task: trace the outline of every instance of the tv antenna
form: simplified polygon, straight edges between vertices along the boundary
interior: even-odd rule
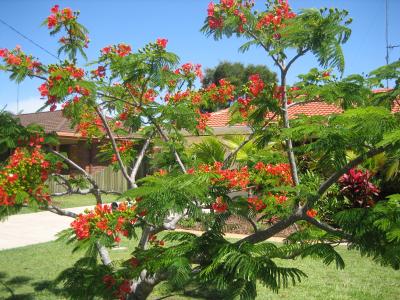
[[[389,44],[389,30],[388,13],[389,9],[388,8],[388,0],[386,0],[385,3],[385,32],[386,50],[386,58],[385,56],[386,61],[386,65],[388,65],[390,61],[390,56],[389,58],[390,51],[388,50],[391,50],[395,48],[400,47],[400,44],[396,45]],[[389,81],[387,78],[386,83],[386,88],[390,87],[389,86]]]

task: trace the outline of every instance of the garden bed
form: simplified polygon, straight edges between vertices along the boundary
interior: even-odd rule
[[[226,225],[223,231],[224,233],[247,234],[251,234],[255,232],[250,222],[244,219],[237,216],[230,216],[226,222]],[[206,229],[203,223],[192,219],[184,219],[179,222],[177,228],[201,231],[205,231]],[[285,238],[296,230],[295,226],[290,226],[276,235],[277,237],[281,237]],[[271,225],[267,223],[263,223],[260,227],[259,230],[265,229]]]

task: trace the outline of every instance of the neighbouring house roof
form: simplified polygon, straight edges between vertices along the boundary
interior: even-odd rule
[[[392,111],[393,113],[397,113],[400,112],[400,99],[399,99],[395,101],[394,102],[392,106]]]
[[[50,112],[39,112],[35,113],[21,114],[16,116],[20,121],[22,126],[26,126],[32,124],[37,124],[43,127],[44,131],[48,133],[53,132],[60,133],[64,133],[67,135],[76,134],[75,128],[71,128],[71,124],[70,120],[66,118],[63,114],[61,110]]]
[[[72,124],[70,120],[64,116],[61,110],[50,112],[41,112],[24,114],[16,115],[16,116],[20,121],[22,126],[26,126],[32,124],[36,124],[42,126],[46,133],[56,133],[59,137],[70,138],[85,138],[78,131],[77,133],[76,127],[72,127]],[[140,137],[140,135],[132,134],[128,136],[120,136],[116,133],[114,138],[121,139]]]
[[[296,116],[301,114],[309,116],[318,115],[328,115],[342,113],[343,109],[335,105],[322,102],[308,102],[310,103],[300,104],[288,108],[289,119],[297,118]],[[224,109],[219,111],[212,113],[211,114],[207,124],[210,127],[216,128],[229,126],[230,116],[229,109]],[[246,126],[246,123],[241,123],[234,126]]]

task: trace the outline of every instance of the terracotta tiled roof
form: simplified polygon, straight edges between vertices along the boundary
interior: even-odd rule
[[[322,102],[311,102],[309,103],[301,104],[293,106],[288,109],[289,117],[291,119],[295,118],[297,114],[298,115],[302,114],[310,116],[315,115],[328,115],[335,114],[343,112],[341,108],[335,105],[329,104]],[[208,127],[224,127],[229,126],[228,124],[230,119],[229,116],[229,109],[225,109],[217,112],[212,113],[207,123]],[[245,126],[245,123],[236,125],[237,126]]]
[[[213,113],[211,113],[210,117],[207,122],[207,126],[212,127],[223,127],[227,126],[230,120],[230,118],[229,109],[224,109]]]
[[[75,129],[71,128],[71,124],[69,120],[63,116],[62,111],[58,110],[59,111],[47,112],[43,112],[24,114],[17,115],[16,117],[19,118],[22,125],[25,126],[32,124],[37,124],[43,127],[46,132],[56,132],[75,133]]]
[[[399,99],[395,101],[394,100],[392,107],[392,111],[393,113],[397,113],[400,112],[400,101]]]
[[[301,104],[293,106],[288,109],[289,119],[292,119],[301,114],[309,116],[318,115],[322,115],[322,116],[335,114],[342,113],[343,109],[335,105],[326,103],[324,102],[311,102],[309,103]]]
[[[393,113],[397,113],[400,112],[400,98],[397,98],[393,103],[391,109]],[[380,88],[382,89],[377,89],[373,90],[374,93],[378,93],[387,92],[392,90],[392,88]]]
[[[21,125],[26,126],[32,124],[36,124],[42,126],[46,133],[56,133],[59,137],[74,138],[82,138],[82,135],[76,131],[76,128],[71,128],[71,124],[70,120],[63,116],[62,111],[58,110],[59,111],[47,112],[43,112],[24,114],[16,115],[16,117],[20,119]],[[114,132],[115,139],[123,139],[141,136],[133,133],[125,136],[120,136]]]
[[[375,89],[371,92],[375,93],[378,93],[387,92],[392,90],[392,88],[381,88],[377,89]]]

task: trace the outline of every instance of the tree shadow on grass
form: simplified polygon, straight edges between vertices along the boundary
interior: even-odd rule
[[[34,299],[34,293],[17,293],[16,294],[15,289],[21,286],[28,284],[32,279],[32,278],[25,276],[17,276],[10,278],[9,279],[7,273],[3,272],[0,272],[0,291],[4,291],[4,295],[9,295],[4,298],[6,300],[29,300]]]
[[[42,280],[44,281],[39,281],[32,284],[33,287],[36,292],[46,291],[53,294],[57,296],[60,296],[62,293],[62,289],[58,287],[55,281],[49,280]]]

